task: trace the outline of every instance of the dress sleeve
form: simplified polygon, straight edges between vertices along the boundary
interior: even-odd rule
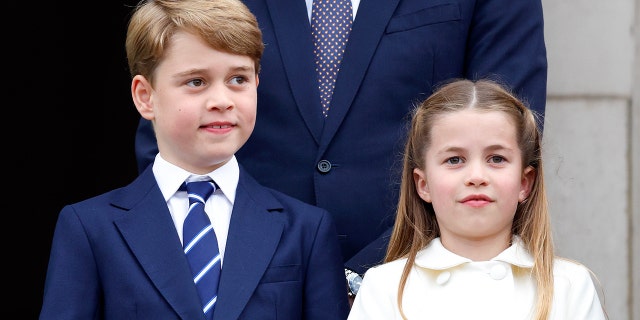
[[[397,287],[391,284],[394,281],[389,281],[389,277],[385,275],[384,270],[374,267],[367,270],[364,277],[361,285],[350,312],[348,320],[384,320],[401,319],[397,306]]]
[[[576,262],[560,259],[556,263],[556,269],[554,277],[554,303],[552,312],[555,319],[574,319],[597,320],[603,320],[607,319],[604,306],[601,302],[600,298],[594,282],[595,274],[592,278],[592,272],[585,266]]]

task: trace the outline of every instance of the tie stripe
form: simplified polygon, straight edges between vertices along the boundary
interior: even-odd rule
[[[183,235],[184,251],[193,275],[193,280],[198,292],[203,308],[203,312],[207,319],[212,319],[213,313],[217,299],[217,291],[221,269],[221,257],[219,251],[215,232],[204,209],[206,200],[216,189],[215,183],[211,181],[186,182],[186,188],[189,198],[189,211],[184,222],[183,231]]]
[[[186,255],[193,247],[193,246],[197,245],[201,238],[205,236],[206,236],[208,232],[213,231],[213,229],[211,225],[204,227],[184,248],[184,251]]]
[[[202,277],[206,276],[209,270],[217,264],[220,260],[220,256],[219,254],[207,264],[194,278],[194,283],[198,283]]]

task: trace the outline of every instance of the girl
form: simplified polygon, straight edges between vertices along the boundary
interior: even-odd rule
[[[370,319],[606,319],[588,269],[581,264],[554,256],[544,183],[539,129],[533,112],[501,85],[489,80],[474,81],[458,79],[440,88],[415,110],[405,149],[400,196],[394,228],[384,263],[367,271],[349,316],[349,320]]]

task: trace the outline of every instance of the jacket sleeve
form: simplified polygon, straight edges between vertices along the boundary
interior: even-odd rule
[[[345,263],[345,267],[363,276],[369,268],[382,263],[386,254],[386,251],[393,228],[391,226],[381,235],[351,258]]]
[[[94,319],[100,307],[97,302],[101,301],[97,270],[90,243],[82,225],[72,206],[65,206],[60,213],[54,234],[47,273],[45,282],[43,302],[39,320],[52,319]]]
[[[346,284],[336,229],[330,214],[323,210],[324,214],[318,226],[309,259],[305,283],[304,296],[305,303],[304,318],[312,320],[341,320],[346,319],[349,311]]]

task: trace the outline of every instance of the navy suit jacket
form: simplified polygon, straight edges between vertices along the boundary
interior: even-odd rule
[[[311,32],[304,0],[246,0],[245,2],[258,19],[266,46],[261,64],[257,120],[253,134],[237,155],[239,161],[260,183],[326,209],[333,215],[338,231],[346,266],[360,273],[383,259],[397,204],[402,154],[411,111],[415,104],[428,97],[436,86],[452,78],[492,78],[508,85],[540,115],[545,113],[547,64],[541,0],[365,0],[360,3],[337,79],[327,119],[322,116],[314,59]],[[157,149],[149,121],[142,120],[137,134],[136,149],[140,170],[152,161]]]
[[[150,167],[129,185],[81,202],[64,207],[60,213],[54,235],[40,319],[154,319],[204,319],[198,296],[189,267],[167,206]],[[231,219],[214,319],[346,319],[348,310],[343,267],[334,224],[328,212],[261,186],[241,167],[239,184]]]

